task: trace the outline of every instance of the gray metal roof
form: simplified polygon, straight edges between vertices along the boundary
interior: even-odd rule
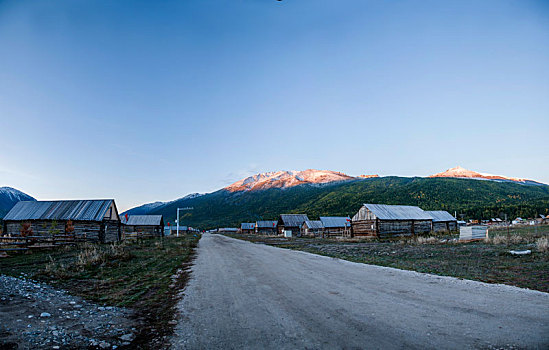
[[[378,219],[383,220],[432,220],[431,216],[420,208],[416,206],[390,205],[380,204],[364,204],[364,206],[374,214]]]
[[[304,226],[306,224],[309,229],[322,229],[323,227],[323,225],[321,221],[319,220],[307,220],[304,222]]]
[[[277,225],[277,221],[257,221],[256,223],[256,227],[259,228],[275,228]]]
[[[280,219],[285,227],[301,227],[302,224],[307,220],[309,220],[306,214],[282,214],[280,215]]]
[[[125,216],[121,216],[121,223],[131,226],[155,226],[162,225],[163,219],[162,215],[129,215],[127,222]]]
[[[17,203],[8,213],[3,220],[13,220],[17,221],[24,220],[67,220],[90,221],[102,221],[105,216],[108,209],[114,202],[113,198],[105,200],[74,200],[52,201],[22,201]]]
[[[452,221],[456,221],[458,220],[451,215],[451,214],[446,211],[425,211],[429,214],[430,214],[433,219],[433,222],[443,222]]]
[[[351,219],[348,217],[320,217],[320,221],[321,221],[324,227],[329,228],[350,227],[351,223]]]
[[[241,229],[244,230],[254,230],[255,228],[255,223],[241,223]]]

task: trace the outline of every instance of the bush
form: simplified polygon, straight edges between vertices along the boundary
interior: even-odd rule
[[[126,241],[119,243],[114,243],[107,246],[100,246],[95,244],[87,243],[84,245],[84,249],[78,254],[75,265],[76,269],[83,269],[87,267],[105,264],[113,260],[127,260],[132,257],[127,248]]]
[[[549,249],[549,241],[547,237],[541,237],[543,238],[538,238],[536,241],[536,246],[538,251],[541,252],[547,252]]]

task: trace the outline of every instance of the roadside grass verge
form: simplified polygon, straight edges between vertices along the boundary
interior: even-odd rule
[[[136,338],[132,343],[131,348],[162,348],[167,335],[173,330],[172,320],[176,311],[177,295],[188,279],[187,271],[191,263],[194,249],[200,239],[199,235],[180,237],[169,237],[140,240],[139,242],[124,242],[104,245],[82,244],[76,247],[65,248],[49,251],[41,251],[0,259],[0,273],[17,277],[22,276],[45,282],[99,304],[132,308],[134,312],[139,331]]]
[[[418,237],[414,239],[382,240],[373,239],[361,242],[342,242],[335,239],[293,238],[237,235],[228,235],[231,237],[290,249],[299,250],[361,263],[371,264],[446,276],[450,276],[492,283],[500,283],[547,292],[549,292],[549,254],[547,250],[547,234],[542,237],[526,237],[520,240],[507,239],[502,243],[497,244],[482,241],[466,243],[460,243],[453,240],[458,236],[434,237]],[[533,254],[518,256],[511,255],[509,250],[527,250],[531,250]]]

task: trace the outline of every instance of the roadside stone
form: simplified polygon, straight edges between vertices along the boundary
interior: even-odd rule
[[[47,312],[44,312],[40,314],[40,317],[44,318],[48,318],[51,317],[51,314]]]
[[[125,334],[121,336],[120,335],[120,339],[124,341],[128,341],[131,342],[134,338],[134,337],[133,333],[127,333],[129,334]]]

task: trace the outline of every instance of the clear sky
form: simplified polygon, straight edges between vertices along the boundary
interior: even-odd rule
[[[309,0],[226,0],[128,1],[0,0],[0,184],[15,187],[41,199],[90,198],[116,198],[120,210],[154,200],[171,200],[193,192],[210,192],[255,172],[311,168],[335,170],[355,175],[376,173],[382,175],[428,175],[457,165],[483,172],[530,178],[549,184],[549,2],[545,1]]]

